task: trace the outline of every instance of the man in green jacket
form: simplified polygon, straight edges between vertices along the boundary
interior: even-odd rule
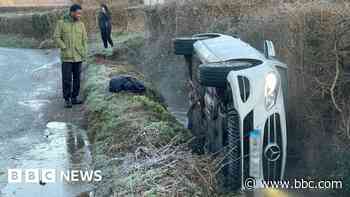
[[[82,62],[84,61],[87,56],[87,33],[85,27],[83,23],[80,19],[82,14],[82,9],[80,5],[75,4],[70,7],[70,14],[65,15],[62,20],[58,21],[57,26],[54,33],[54,40],[58,47],[61,51],[62,69],[62,82],[63,96],[65,100],[65,107],[70,109],[73,105],[83,103],[78,99],[80,88],[80,75]]]

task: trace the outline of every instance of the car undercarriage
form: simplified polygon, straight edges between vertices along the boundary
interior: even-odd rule
[[[175,38],[175,54],[184,55],[190,75],[190,82],[191,92],[189,98],[191,106],[188,113],[189,127],[196,138],[194,150],[198,152],[213,154],[222,158],[220,174],[223,178],[224,186],[234,190],[244,189],[244,181],[249,178],[254,178],[258,183],[264,180],[282,180],[284,174],[286,158],[286,123],[285,106],[287,90],[287,66],[273,58],[274,50],[272,42],[266,42],[266,54],[261,53],[239,39],[229,36],[218,34],[199,34],[189,38]]]

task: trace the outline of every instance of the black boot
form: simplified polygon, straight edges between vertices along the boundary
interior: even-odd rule
[[[73,97],[71,102],[74,106],[75,105],[83,104],[83,101],[78,99],[78,98],[75,97],[74,99]]]
[[[72,103],[70,99],[67,99],[66,101],[65,99],[65,103],[64,107],[67,108],[72,108]]]

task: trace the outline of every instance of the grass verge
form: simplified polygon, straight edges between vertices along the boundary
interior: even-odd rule
[[[37,40],[33,38],[23,37],[18,35],[6,34],[0,34],[0,47],[13,48],[37,48],[40,44],[41,43]]]

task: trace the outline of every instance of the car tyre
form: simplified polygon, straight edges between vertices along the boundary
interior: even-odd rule
[[[174,41],[174,53],[177,55],[193,55],[194,51],[194,49],[193,45],[196,41],[201,40],[207,39],[210,37],[201,36],[199,37],[184,37],[176,38]]]
[[[240,121],[239,115],[237,111],[234,107],[232,96],[232,94],[229,87],[226,95],[226,121],[225,134],[224,134],[226,141],[224,142],[226,146],[225,153],[225,163],[226,165],[224,169],[225,170],[226,184],[231,190],[237,190],[241,188],[242,174],[241,164],[242,160],[241,153],[241,148],[240,125]]]

